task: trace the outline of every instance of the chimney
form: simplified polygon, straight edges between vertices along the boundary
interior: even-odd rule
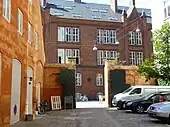
[[[127,14],[125,9],[123,8],[121,17],[121,21],[124,22],[125,22],[127,18]]]
[[[110,6],[112,10],[116,13],[117,11],[117,5],[118,7],[117,2],[117,0],[110,0]]]
[[[81,3],[81,0],[74,0],[74,2]]]
[[[135,0],[129,0],[129,7],[135,6]]]

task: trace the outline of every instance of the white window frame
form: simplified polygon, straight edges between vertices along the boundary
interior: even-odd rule
[[[32,26],[28,21],[28,41],[31,45],[32,39],[31,41],[32,37]]]
[[[136,45],[142,45],[142,33],[141,32],[137,32],[136,35]]]
[[[68,42],[72,42],[72,31],[71,27],[66,27],[65,30],[65,41]]]
[[[136,52],[136,64],[137,66],[143,63],[143,52]]]
[[[78,49],[73,49],[73,57],[77,58],[79,60],[75,62],[78,62],[75,64],[80,64],[80,50]]]
[[[79,28],[72,28],[72,42],[79,42]]]
[[[58,27],[58,41],[61,42],[75,42],[73,43],[77,42],[80,42],[80,29],[77,27]]]
[[[97,43],[104,44],[115,44],[116,42],[116,31],[114,30],[98,29],[97,30]]]
[[[104,60],[107,59],[112,59],[112,60],[116,59],[117,55],[117,51],[107,50],[97,50],[97,64],[100,65],[104,65]]]
[[[137,52],[131,51],[130,54],[130,61],[131,65],[133,65],[137,66],[143,63],[143,52]]]
[[[170,1],[169,0],[165,0],[164,3],[164,17],[166,20],[169,16],[170,18]]]
[[[64,49],[58,49],[58,62],[57,60],[58,64],[64,64],[65,62],[65,53]],[[59,57],[61,57],[61,63],[59,63]]]
[[[136,57],[135,59],[136,55],[135,57],[135,52],[131,51],[130,54],[130,61],[131,65],[136,65]]]
[[[39,46],[39,36],[37,32],[35,30],[35,49],[38,50]]]
[[[99,29],[97,31],[97,43],[102,43],[102,31],[103,30]]]
[[[9,22],[10,22],[11,16],[11,0],[3,0],[3,13],[2,13],[4,18]]]
[[[18,8],[18,31],[22,36],[23,32],[23,15],[22,11]]]
[[[131,45],[135,45],[135,32],[131,32],[133,31],[129,32],[129,44]]]
[[[110,43],[112,44],[116,44],[116,31],[115,30],[111,30],[110,33]]]
[[[104,82],[103,78],[103,74],[99,73],[96,75],[96,86],[103,86],[103,80]]]
[[[58,63],[60,64],[59,61],[59,57],[61,57],[61,62],[62,60],[61,64],[67,64],[68,62],[68,58],[71,57],[75,57],[76,60],[76,56],[78,60],[76,64],[80,64],[80,50],[78,49],[58,49]],[[62,56],[60,55],[59,54],[62,54]]]
[[[73,55],[73,50],[71,49],[65,49],[65,55],[66,63],[68,63],[69,57],[72,57]]]
[[[80,73],[76,73],[76,77],[75,80],[76,78],[75,86],[78,86],[76,87],[81,86],[82,86],[82,74]]]

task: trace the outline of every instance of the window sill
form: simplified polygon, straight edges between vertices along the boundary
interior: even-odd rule
[[[133,45],[129,44],[129,46],[137,46],[140,47],[144,45],[139,45],[135,44]]]
[[[69,41],[71,42],[67,41],[56,41],[59,43],[69,43],[67,44],[71,43],[76,44],[81,42],[79,41],[80,42]]]
[[[10,23],[10,17],[9,19],[5,16],[3,14],[4,19],[9,23]]]
[[[82,87],[82,85],[80,86],[74,86],[77,87]]]
[[[96,87],[104,87],[104,85],[96,85]]]
[[[22,37],[23,33],[18,30],[18,32]]]
[[[169,19],[170,19],[170,16],[167,16],[164,20],[164,22]]]

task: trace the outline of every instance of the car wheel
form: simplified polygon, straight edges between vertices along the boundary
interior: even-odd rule
[[[169,124],[170,126],[170,113],[169,116],[167,120],[167,124]]]
[[[137,113],[144,113],[144,107],[142,105],[138,105],[136,109]]]

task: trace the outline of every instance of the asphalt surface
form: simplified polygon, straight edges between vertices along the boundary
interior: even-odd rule
[[[135,114],[128,112],[116,110],[115,108],[106,109],[104,108],[99,108],[93,109],[87,108],[89,109],[79,109],[71,110],[53,111],[47,112],[45,115],[37,116],[35,120],[30,122],[26,121],[21,121],[11,126],[14,127],[168,127],[169,125],[164,124],[157,120],[154,120],[150,118],[148,118],[147,114]]]

